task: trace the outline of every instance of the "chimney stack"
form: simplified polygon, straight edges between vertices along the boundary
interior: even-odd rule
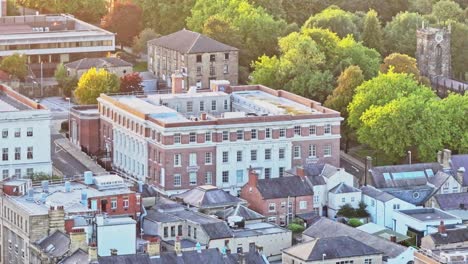
[[[447,149],[445,149],[443,150],[442,165],[444,169],[449,169],[450,167],[451,155],[451,151]]]
[[[301,177],[305,177],[306,175],[305,176],[305,171],[303,167],[302,166],[298,166],[297,168],[296,166],[296,175],[300,176]]]
[[[442,165],[442,151],[438,151],[437,154],[437,162]]]
[[[201,112],[200,116],[200,120],[202,121],[207,120],[207,113],[205,112]]]
[[[86,237],[86,233],[83,227],[78,229],[74,229],[70,232],[69,237],[70,235],[70,252],[72,253],[79,249],[81,249],[84,251],[88,251],[88,246]]]
[[[118,251],[117,249],[110,249],[110,252],[111,256],[117,256],[118,254],[117,255]]]
[[[441,236],[445,236],[447,235],[446,233],[446,229],[443,219],[441,222],[440,220],[440,224],[438,228],[438,234],[439,232]]]
[[[392,235],[390,237],[390,241],[396,243],[397,241],[396,236]]]
[[[184,78],[182,74],[178,72],[172,74],[172,93],[175,94],[179,94],[183,92],[184,86]]]
[[[88,259],[89,263],[97,263],[98,258],[97,255],[97,248],[95,243],[91,243],[89,246],[88,251]]]
[[[57,230],[61,231],[61,232],[65,233],[65,216],[64,207],[62,206],[51,206],[49,209],[48,213],[49,221],[49,235],[53,233]]]
[[[465,171],[466,171],[464,167],[459,167],[457,171],[456,176],[457,181],[463,186],[464,181],[464,177]]]
[[[182,254],[181,244],[180,239],[179,237],[176,237],[176,240],[174,246],[175,251],[177,255],[177,256],[181,256]]]
[[[160,242],[158,238],[152,238],[148,241],[147,248],[147,252],[150,257],[157,256],[161,255],[160,254]]]
[[[256,186],[258,181],[258,175],[251,167],[247,170],[249,170],[249,175],[248,173],[249,177],[248,184],[252,186]]]

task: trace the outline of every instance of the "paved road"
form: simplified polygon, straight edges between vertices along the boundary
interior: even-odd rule
[[[53,166],[61,172],[65,176],[71,176],[81,174],[88,170],[83,164],[61,148],[55,145],[55,140],[61,138],[65,138],[60,134],[51,134],[51,146],[52,158]]]

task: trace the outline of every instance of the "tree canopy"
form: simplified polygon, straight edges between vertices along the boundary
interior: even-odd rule
[[[336,6],[330,6],[324,10],[319,13],[312,16],[305,22],[304,27],[307,28],[320,28],[329,29],[337,34],[341,38],[345,37],[350,34],[358,38],[359,32],[357,24],[359,23],[359,17],[354,14],[350,12],[345,11]]]
[[[405,13],[400,13],[393,18],[392,21],[387,24],[384,29],[385,48],[388,53],[402,53],[414,57],[416,52],[416,30],[421,26],[424,19],[420,14],[415,13],[403,12]]]
[[[25,78],[28,74],[28,69],[26,64],[27,62],[27,57],[23,55],[18,53],[14,53],[14,54],[3,58],[0,63],[0,69],[6,72],[12,76],[21,80],[24,80]]]
[[[127,45],[131,44],[134,37],[141,31],[142,27],[141,18],[142,20],[142,13],[141,9],[137,5],[130,3],[116,3],[112,11],[103,18],[102,26],[106,29],[115,33],[117,33],[116,36],[117,41],[123,44]]]
[[[78,82],[78,85],[74,93],[76,98],[80,104],[97,104],[97,99],[101,93],[114,93],[119,92],[120,86],[119,79],[116,75],[109,72],[103,69],[92,68],[82,75]]]
[[[362,40],[364,45],[370,48],[372,48],[381,53],[382,53],[383,49],[383,34],[379,19],[377,13],[373,9],[367,12],[364,20],[363,27]]]
[[[142,78],[138,72],[137,72],[126,74],[120,78],[120,92],[124,93],[135,92],[141,92],[143,91]]]
[[[160,35],[156,33],[153,29],[149,28],[146,28],[141,31],[139,35],[134,37],[133,42],[132,48],[132,52],[137,53],[138,53],[142,52],[147,53],[147,42],[160,36]]]

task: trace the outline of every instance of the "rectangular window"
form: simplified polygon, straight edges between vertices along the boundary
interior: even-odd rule
[[[111,209],[117,209],[117,199],[116,198],[112,198],[111,201]]]
[[[275,212],[276,210],[276,204],[274,203],[269,203],[268,211],[271,212]]]
[[[307,209],[307,201],[300,201],[299,203],[299,207],[302,211],[303,210]]]
[[[279,167],[279,177],[283,177],[284,175],[285,168],[283,167]]]
[[[251,138],[253,139],[257,139],[257,130],[256,129],[252,129],[251,132]]]
[[[5,179],[9,177],[9,170],[7,169],[3,169],[2,174],[2,179]]]
[[[16,147],[15,150],[15,160],[20,160],[21,158],[21,149],[20,147]]]
[[[227,151],[223,151],[222,154],[222,162],[224,163],[228,163],[229,161],[229,152]]]
[[[197,71],[197,75],[201,75],[202,71],[202,67],[200,66],[198,66],[196,67]]]
[[[222,140],[225,141],[229,140],[229,132],[227,131],[223,131],[222,134]]]
[[[346,201],[345,197],[342,198],[342,203],[345,203]]]
[[[124,208],[128,208],[129,206],[129,199],[128,198],[124,198],[123,202],[123,206]]]
[[[32,127],[28,127],[27,130],[27,137],[32,137],[33,135],[33,128]]]
[[[355,201],[355,197],[351,197],[351,202],[354,202]]]
[[[174,166],[178,167],[181,166],[181,154],[174,154]]]
[[[179,174],[174,174],[174,186],[181,186],[181,175]]]
[[[206,132],[205,135],[205,142],[211,142],[211,132]]]
[[[271,168],[265,168],[264,171],[264,178],[267,179],[271,178]]]
[[[315,204],[319,203],[319,195],[314,195],[314,202]]]
[[[299,135],[300,137],[301,133],[301,126],[294,126],[294,133],[295,135]]]
[[[191,143],[195,143],[196,141],[196,133],[194,132],[190,132],[189,135],[189,142]]]
[[[3,129],[2,132],[2,138],[7,138],[8,136],[8,129]]]
[[[191,172],[190,174],[189,172],[189,177],[190,185],[196,185],[197,183],[197,173],[195,172]]]
[[[210,152],[206,152],[205,155],[205,164],[210,165],[208,164],[212,164],[212,153]]]
[[[398,204],[394,204],[393,207],[394,210],[399,210],[400,209],[400,205]]]
[[[189,156],[189,166],[197,166],[197,154],[195,153],[190,153]]]
[[[286,135],[286,129],[284,128],[280,128],[279,133],[279,137],[285,137]]]
[[[211,54],[210,57],[210,62],[214,62],[216,57],[216,55],[215,54]]]
[[[201,89],[202,85],[202,84],[201,80],[198,80],[197,79],[196,84],[197,89]]]
[[[202,55],[196,55],[196,61],[197,63],[201,63],[202,61]]]
[[[176,233],[175,228],[175,226],[171,226],[170,231],[171,229],[171,237],[175,237]]]
[[[196,239],[197,239],[197,228],[194,227],[193,232],[193,238]]]
[[[272,223],[276,223],[276,217],[268,217],[268,222]]]
[[[237,140],[242,140],[244,135],[244,131],[242,130],[237,130],[236,133]]]
[[[223,72],[224,74],[228,74],[229,72],[229,68],[227,64],[226,63],[223,67]]]
[[[192,232],[191,231],[192,229],[191,228],[193,227],[189,226],[188,227],[188,236],[190,237]]]
[[[224,56],[225,60],[229,60],[229,53],[225,53]]]
[[[210,171],[206,171],[208,172],[205,172],[205,183],[208,184],[212,184],[212,173]]]
[[[265,133],[265,137],[267,138],[271,138],[271,129],[270,128],[266,128]]]
[[[188,112],[193,112],[193,102],[191,101],[190,101],[186,102],[187,113]]]
[[[177,235],[180,236],[182,236],[183,232],[183,230],[182,232],[183,228],[182,225],[178,225],[178,231]]]
[[[228,100],[224,100],[224,110],[228,110],[228,106],[229,106]]]
[[[209,70],[210,68],[210,75],[215,75],[215,69],[214,65],[210,65]]]
[[[331,124],[326,124],[324,127],[324,134],[331,134]]]
[[[229,181],[229,171],[223,171],[222,174],[222,183],[228,183]]]
[[[26,171],[27,177],[30,178],[32,177],[34,173],[34,169],[32,168],[27,168]]]
[[[301,157],[301,155],[300,146],[294,146],[293,149],[293,157],[296,158],[296,159]]]
[[[271,160],[271,149],[265,149],[265,160]]]
[[[199,109],[200,111],[204,111],[205,107],[204,106],[204,101],[200,101],[199,104]]]
[[[15,169],[15,177],[20,178],[21,176],[21,169]]]
[[[33,147],[31,146],[32,147],[27,147],[27,159],[33,159]]]
[[[212,111],[216,111],[217,109],[217,101],[216,100],[212,100],[211,103],[211,109]]]
[[[251,150],[251,161],[257,161],[257,150]]]
[[[372,264],[372,259],[365,259],[364,264]]]
[[[309,144],[309,157],[316,157],[316,145],[311,144],[310,146]]]
[[[279,151],[279,159],[284,159],[285,157],[285,148],[280,148]]]
[[[237,151],[236,155],[237,161],[238,162],[242,162],[242,151]]]
[[[168,236],[168,227],[164,227],[164,237],[167,238]]]
[[[243,174],[244,171],[242,170],[238,170],[236,171],[236,175],[237,183],[239,184],[243,183],[244,179]]]
[[[311,135],[315,135],[316,133],[316,126],[314,125],[310,125],[309,130],[309,134]]]
[[[180,133],[176,133],[175,135],[174,133],[174,143],[176,144],[180,144],[181,142],[181,135]]]
[[[8,153],[8,148],[3,148],[2,151],[2,159],[3,161],[7,161],[9,160]]]
[[[324,146],[324,157],[330,157],[332,154],[332,149],[330,144],[328,144]]]
[[[21,137],[21,128],[16,128],[15,130],[14,137]]]

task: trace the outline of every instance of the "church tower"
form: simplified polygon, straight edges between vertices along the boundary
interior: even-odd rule
[[[451,32],[450,27],[446,28],[438,28],[424,27],[424,23],[422,28],[417,30],[417,44],[416,57],[419,69],[422,75],[427,77],[438,76],[450,78],[451,70],[451,59],[450,38]]]

